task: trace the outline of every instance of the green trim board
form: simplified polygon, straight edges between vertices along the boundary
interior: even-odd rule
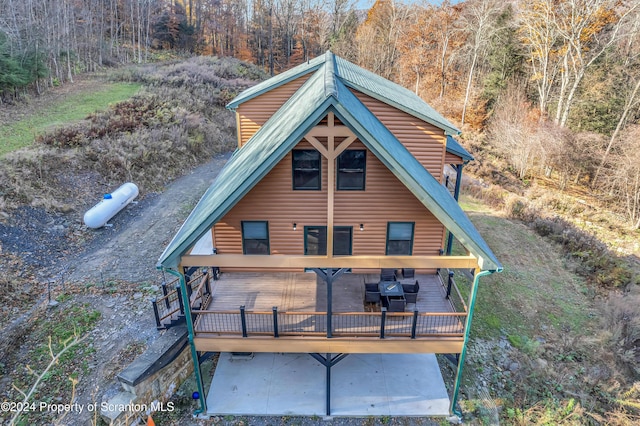
[[[501,264],[465,214],[450,194],[419,162],[404,146],[342,82],[335,73],[334,67],[320,67],[309,78],[230,160],[228,166],[223,169],[216,180],[206,192],[161,256],[158,262],[158,268],[175,268],[183,255],[249,191],[323,118],[330,112],[334,113],[360,140],[416,197],[447,229],[454,233],[463,246],[476,257],[482,270],[502,270]]]

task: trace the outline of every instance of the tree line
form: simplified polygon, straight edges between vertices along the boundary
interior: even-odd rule
[[[470,134],[481,130],[522,180],[539,174],[556,180],[561,188],[572,181],[588,184],[612,201],[635,227],[640,227],[640,154],[638,120],[640,113],[640,2],[631,0],[469,0],[453,4],[446,0],[437,5],[429,1],[404,3],[397,0],[378,0],[367,10],[359,10],[354,0],[0,0],[0,98],[9,99],[25,90],[73,80],[75,74],[114,64],[152,61],[168,52],[234,57],[255,63],[274,75],[328,50],[411,89]]]

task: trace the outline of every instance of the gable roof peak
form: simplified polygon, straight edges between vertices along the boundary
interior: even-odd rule
[[[346,60],[334,54],[330,49],[323,54],[245,90],[228,104],[227,108],[234,110],[241,104],[303,76],[323,69],[325,78],[325,88],[327,95],[337,95],[335,89],[335,83],[338,79],[347,86],[407,113],[441,129],[448,135],[457,135],[461,133],[458,129],[417,95],[410,90]]]
[[[337,76],[336,75],[334,56],[330,51],[327,51],[325,55],[325,61],[321,69],[316,72],[324,71],[324,82],[325,94],[327,97],[331,96],[337,99],[338,95],[336,80]]]

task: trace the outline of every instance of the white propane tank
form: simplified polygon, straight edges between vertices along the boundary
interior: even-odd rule
[[[99,228],[103,226],[114,216],[134,199],[139,193],[138,187],[133,183],[127,182],[110,194],[105,194],[103,200],[86,212],[84,216],[84,223],[91,228]]]

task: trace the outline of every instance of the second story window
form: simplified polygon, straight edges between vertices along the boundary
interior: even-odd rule
[[[292,164],[293,186],[293,190],[321,190],[321,162],[320,153],[316,150],[292,150]]]
[[[364,190],[365,188],[366,150],[346,150],[338,156],[337,163],[338,172],[337,177],[337,190]]]

